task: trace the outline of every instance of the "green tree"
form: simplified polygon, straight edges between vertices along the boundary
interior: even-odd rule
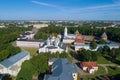
[[[33,66],[30,61],[31,60],[28,60],[26,61],[22,64],[21,69],[17,76],[16,80],[32,80],[33,73],[35,72],[33,68]],[[35,66],[35,65],[34,64],[34,66]]]
[[[102,44],[106,44],[106,41],[105,40],[101,40],[97,43]]]
[[[9,52],[6,50],[2,50],[0,53],[0,61],[4,60],[5,59],[9,56]]]
[[[80,51],[78,51],[78,59],[81,61],[97,61],[98,56],[97,53],[97,52],[87,50],[83,49]]]
[[[91,48],[94,49],[96,49],[97,48],[97,44],[94,40],[91,44]]]
[[[107,55],[110,51],[110,47],[108,46],[104,46],[102,50],[102,53]]]
[[[43,73],[44,73],[49,69],[48,66],[48,58],[44,55],[37,55],[39,56],[34,56],[31,60],[32,65],[33,65],[35,70],[38,74]],[[38,63],[39,63],[39,64],[38,65]]]
[[[113,60],[117,60],[115,59],[120,56],[120,49],[118,48],[119,49],[112,48],[112,49],[108,54],[109,58],[110,56],[111,61]]]

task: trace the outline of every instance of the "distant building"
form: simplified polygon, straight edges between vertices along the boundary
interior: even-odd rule
[[[0,25],[0,28],[5,28],[5,26],[4,25]]]
[[[111,49],[115,48],[119,48],[120,46],[120,45],[115,43],[111,43],[109,44],[99,44],[96,49],[97,50],[103,48],[105,46],[107,46]]]
[[[75,38],[74,44],[84,44],[84,40],[82,35],[76,35]]]
[[[63,43],[70,45],[74,42],[74,39],[68,38],[64,38],[63,41]]]
[[[94,36],[88,35],[82,35],[84,40],[84,41],[89,42],[93,41],[95,38]]]
[[[37,28],[40,29],[38,28],[48,27],[48,24],[33,24],[33,27]]]
[[[65,27],[64,32],[63,43],[69,44],[76,43],[84,44],[86,40],[87,42],[92,41],[94,40],[94,36],[88,36],[80,34],[78,30],[73,34],[69,34],[68,35],[67,30],[68,32],[67,27]]]
[[[65,51],[66,53],[67,51],[67,45],[63,43],[60,42],[59,38],[57,38],[53,40],[52,40],[48,38],[44,43],[43,45],[42,43],[39,49],[39,53],[40,53],[44,52],[42,53],[48,52],[55,53],[56,52],[60,52],[61,53]]]
[[[106,33],[104,32],[101,37],[101,39],[106,41],[108,38]]]
[[[18,76],[17,75],[21,68],[22,63],[26,60],[29,60],[30,58],[30,54],[27,52],[21,52],[13,56],[10,57],[10,58],[3,60],[5,61],[0,62],[0,73],[5,74],[9,74],[14,76]]]
[[[83,62],[82,61],[81,66],[84,71],[88,71],[90,74],[94,74],[94,72],[98,70],[98,67],[97,62]]]
[[[26,31],[23,35],[22,33],[18,39],[17,37],[16,46],[22,47],[35,48],[39,48],[41,43],[42,45],[44,42],[44,40],[34,40],[34,35],[36,34],[32,31]]]
[[[48,62],[49,67],[50,65],[51,70],[51,74],[46,74],[44,78],[44,80],[77,80],[78,73],[76,68],[75,65],[75,64],[69,62],[68,59],[64,58],[52,58],[54,59],[50,59]]]
[[[77,51],[81,49],[91,50],[90,45],[91,44],[74,44],[73,46],[75,51]]]
[[[33,48],[39,48],[40,46],[40,45],[44,44],[45,41],[43,40],[17,40],[16,42],[16,46],[22,47]]]
[[[34,37],[35,33],[31,31],[25,31],[25,33],[20,35],[20,37],[16,39],[19,40],[27,40],[25,39],[30,40],[34,39]]]

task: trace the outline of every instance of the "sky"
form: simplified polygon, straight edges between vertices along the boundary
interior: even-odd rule
[[[120,20],[120,0],[0,0],[0,20]]]

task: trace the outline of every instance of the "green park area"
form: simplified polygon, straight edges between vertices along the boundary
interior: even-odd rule
[[[116,66],[109,66],[107,67],[108,71],[108,75],[110,76],[113,75],[120,74],[120,67]]]
[[[38,48],[23,48],[21,49],[29,52],[31,56],[33,56],[37,55]]]
[[[114,64],[110,61],[109,61],[102,56],[100,56],[100,58],[99,56],[97,60],[98,64]]]

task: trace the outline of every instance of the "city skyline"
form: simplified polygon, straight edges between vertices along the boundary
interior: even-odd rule
[[[63,0],[55,1],[47,0],[1,0],[0,3],[1,12],[0,13],[0,20],[120,20],[120,0]]]

